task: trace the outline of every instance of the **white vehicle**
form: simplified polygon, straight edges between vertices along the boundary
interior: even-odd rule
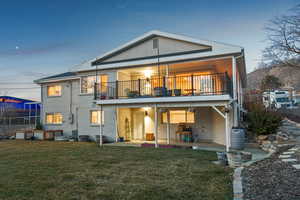
[[[292,108],[293,106],[293,104],[289,97],[290,97],[290,95],[288,91],[280,90],[277,90],[269,92],[264,92],[263,95],[263,103],[266,108],[278,109],[283,108]]]

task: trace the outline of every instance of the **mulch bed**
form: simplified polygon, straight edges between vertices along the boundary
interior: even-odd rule
[[[274,154],[273,156],[262,161],[256,163],[244,169],[242,173],[243,179],[244,200],[284,200],[282,199],[291,200],[296,200],[300,199],[300,171],[293,168],[291,163],[287,163],[283,162],[278,158],[278,154]]]

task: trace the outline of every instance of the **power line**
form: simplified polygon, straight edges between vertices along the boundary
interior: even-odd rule
[[[0,84],[6,84],[4,85],[11,84],[36,84],[32,82],[0,82]]]
[[[21,89],[40,89],[40,87],[30,87],[26,88],[0,88],[1,89],[12,89],[16,90]]]

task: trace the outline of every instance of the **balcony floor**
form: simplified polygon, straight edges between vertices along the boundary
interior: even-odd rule
[[[140,98],[136,98],[118,99],[114,99],[96,100],[97,105],[98,104],[105,105],[124,104],[128,104],[147,103],[171,103],[190,102],[201,102],[220,101],[228,101],[231,99],[230,95],[208,95],[204,96],[188,96],[168,97],[158,97]]]

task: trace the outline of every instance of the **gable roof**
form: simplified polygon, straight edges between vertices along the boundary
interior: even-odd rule
[[[223,49],[227,49],[228,52],[241,52],[243,48],[239,46],[212,41],[206,40],[197,39],[182,35],[175,34],[154,30],[149,32],[148,32],[143,35],[132,40],[112,50],[97,57],[91,61],[92,66],[93,65],[98,65],[102,64],[100,62],[119,53],[131,48],[140,43],[150,39],[157,36],[163,37],[176,40],[187,42],[203,46],[206,46],[212,48],[212,50]]]
[[[55,81],[60,80],[64,80],[69,78],[73,79],[71,78],[76,78],[76,72],[64,72],[66,73],[62,73],[46,77],[36,80],[33,82],[38,83],[47,82],[57,80]]]

